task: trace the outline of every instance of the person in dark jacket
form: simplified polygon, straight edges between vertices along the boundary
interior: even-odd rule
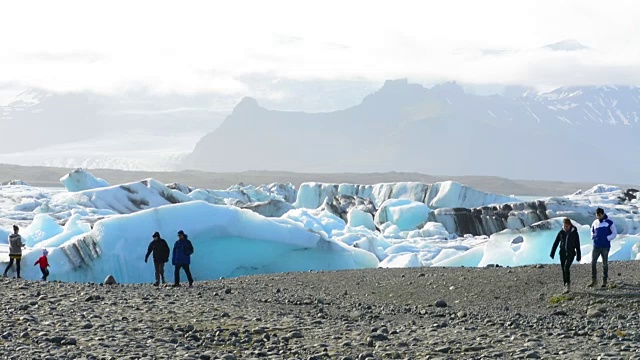
[[[565,218],[563,222],[563,227],[557,235],[551,250],[550,256],[553,260],[557,249],[560,245],[560,262],[562,270],[565,289],[564,294],[571,292],[570,267],[574,260],[581,261],[581,253],[579,235],[577,229],[573,225],[569,218]]]
[[[21,236],[19,234],[19,228],[17,225],[13,225],[14,233],[9,235],[8,239],[9,245],[9,263],[4,272],[4,277],[7,277],[8,272],[11,268],[15,260],[16,268],[17,278],[21,278],[21,267],[22,249],[25,245],[23,244]]]
[[[175,281],[173,285],[175,287],[180,287],[180,276],[179,272],[181,268],[185,271],[189,283],[189,287],[192,287],[193,283],[193,279],[190,270],[190,256],[193,254],[194,250],[193,246],[187,235],[181,229],[178,233],[178,239],[174,246],[172,259],[172,263],[175,267]]]
[[[148,250],[145,257],[145,264],[148,260],[148,258],[152,252],[153,253],[153,257],[155,273],[155,281],[154,286],[159,286],[160,280],[164,284],[166,283],[164,273],[164,267],[169,258],[170,249],[166,241],[160,237],[159,232],[155,232],[152,237],[154,238],[149,245]]]
[[[603,281],[601,287],[607,287],[608,271],[608,257],[611,245],[610,243],[617,235],[616,227],[612,220],[609,219],[602,208],[597,208],[596,213],[596,218],[591,227],[591,233],[593,242],[592,261],[592,281],[587,287],[593,287],[597,285],[597,262],[599,257],[602,257],[603,269]]]

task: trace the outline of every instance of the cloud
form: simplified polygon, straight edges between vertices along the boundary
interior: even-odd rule
[[[546,48],[555,51],[579,51],[588,50],[591,48],[584,45],[573,39],[567,39],[551,44],[543,46]]]
[[[282,34],[273,34],[274,44],[277,45],[294,45],[299,44],[303,42],[303,39],[299,37],[295,36],[288,35]]]
[[[43,52],[24,53],[19,55],[19,60],[23,62],[43,64],[56,63],[95,63],[95,62],[108,60],[108,56],[103,54],[89,51],[54,52],[50,52],[42,51]]]
[[[504,49],[492,49],[489,48],[485,49],[480,49],[481,54],[486,56],[490,56],[494,55],[495,56],[504,55],[510,52],[512,50]]]
[[[13,2],[2,7],[6,15],[0,25],[0,33],[12,35],[3,38],[3,50],[0,54],[0,81],[60,91],[122,92],[134,88],[151,89],[156,92],[189,94],[213,92],[238,96],[252,93],[251,86],[242,78],[248,74],[263,74],[268,77],[300,81],[366,80],[373,82],[406,77],[427,84],[451,79],[466,83],[519,84],[543,88],[551,86],[612,83],[623,84],[640,84],[637,71],[640,61],[640,32],[634,14],[640,13],[640,2],[620,1],[614,6],[603,7],[600,1],[505,0],[428,2],[398,1],[327,1],[311,4],[292,0],[215,2],[125,1],[115,0],[99,4],[80,1],[39,1]],[[588,51],[552,51],[541,46],[556,43],[563,39],[575,39],[595,49]],[[288,97],[292,93],[282,88],[273,99]]]

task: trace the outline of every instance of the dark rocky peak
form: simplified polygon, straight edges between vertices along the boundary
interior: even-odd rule
[[[260,107],[256,99],[251,97],[244,97],[237,105],[235,109],[247,109],[258,108]]]
[[[258,104],[257,100],[251,97],[244,97],[236,106],[231,114],[234,115],[252,113],[258,110],[264,109]]]
[[[399,79],[397,80],[386,80],[383,86],[376,92],[366,97],[363,101],[362,105],[374,105],[377,107],[399,107],[409,105],[424,100],[429,93],[429,90],[419,84],[410,84],[407,79]]]
[[[431,87],[431,91],[441,96],[449,98],[455,98],[465,96],[466,94],[463,88],[458,84],[454,81],[449,81],[451,82],[447,82]]]

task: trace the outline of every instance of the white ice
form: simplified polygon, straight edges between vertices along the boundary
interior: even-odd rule
[[[404,199],[387,199],[380,207],[377,213],[376,212],[375,222],[380,226],[386,223],[390,223],[396,226],[401,231],[414,230],[422,228],[427,222],[430,211],[429,207],[423,203]]]
[[[106,180],[99,178],[94,177],[92,174],[82,169],[79,168],[64,176],[59,180],[65,187],[69,192],[74,192],[91,189],[110,186]]]
[[[513,197],[486,193],[452,181],[447,181],[440,183],[436,183],[431,186],[418,182],[384,183],[373,185],[336,184],[317,183],[311,182],[301,184],[295,206],[299,208],[309,208],[314,209],[319,207],[327,197],[332,197],[340,194],[360,197],[372,200],[377,207],[389,199],[404,199],[424,203],[431,208],[452,207],[476,207],[493,204],[512,202],[517,200]]]
[[[73,217],[70,221],[70,229],[25,251],[24,260],[28,264],[36,260],[44,246],[50,249],[49,259],[52,264],[52,279],[67,281],[101,281],[111,273],[119,282],[149,282],[153,280],[152,265],[144,263],[144,255],[153,232],[158,231],[167,239],[171,247],[175,241],[177,231],[181,229],[187,232],[196,249],[192,259],[192,270],[196,280],[213,279],[251,274],[311,270],[333,270],[377,267],[378,259],[371,253],[328,238],[321,234],[306,229],[295,221],[279,221],[263,217],[250,211],[230,206],[218,206],[199,201],[188,203],[161,207],[137,212],[130,215],[117,215],[98,222],[92,230],[79,226]],[[37,269],[25,266],[24,278],[37,278]]]
[[[451,266],[473,267],[490,265],[515,266],[540,263],[554,264],[560,261],[549,257],[550,249],[565,216],[571,217],[578,228],[582,243],[582,263],[590,263],[592,249],[589,228],[596,207],[603,207],[621,233],[612,243],[610,260],[640,260],[640,211],[638,201],[622,201],[623,189],[602,185],[571,195],[544,199],[548,220],[523,228],[517,218],[509,219],[509,229],[487,236],[459,236],[446,230],[456,227],[456,219],[446,215],[449,207],[471,207],[514,202],[514,198],[481,192],[453,182],[432,184],[402,183],[366,185],[304,183],[299,190],[290,184],[237,185],[225,190],[196,189],[180,184],[166,185],[152,179],[110,186],[100,182],[87,172],[79,172],[77,185],[65,189],[47,189],[23,185],[0,185],[0,263],[6,264],[8,257],[7,238],[13,224],[20,225],[25,244],[23,278],[39,279],[38,268],[30,266],[46,247],[50,252],[51,280],[100,282],[110,273],[120,282],[153,282],[153,267],[143,261],[152,232],[159,231],[172,246],[180,229],[188,233],[195,247],[192,268],[196,280],[288,271],[327,270],[386,267]],[[362,209],[354,207],[340,217],[322,205],[337,195],[356,196],[371,200],[375,205],[375,217]],[[521,209],[520,219],[534,216]],[[172,268],[168,265],[166,275],[170,278]]]

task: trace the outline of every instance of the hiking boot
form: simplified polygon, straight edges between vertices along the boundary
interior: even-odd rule
[[[153,286],[157,286],[156,287],[160,285],[158,284],[160,283],[157,282],[153,283]]]
[[[592,282],[588,285],[586,286],[589,287],[595,287],[597,285],[597,281],[596,279],[592,279]]]
[[[178,283],[174,283],[174,284],[170,286],[172,287],[180,287],[180,284]]]
[[[565,289],[563,292],[563,294],[567,294],[571,292],[571,288],[570,284],[566,284]]]
[[[193,287],[193,282],[189,282],[189,286],[190,288]]]
[[[601,288],[606,288],[607,286],[607,279],[603,279],[603,281],[601,285]]]

